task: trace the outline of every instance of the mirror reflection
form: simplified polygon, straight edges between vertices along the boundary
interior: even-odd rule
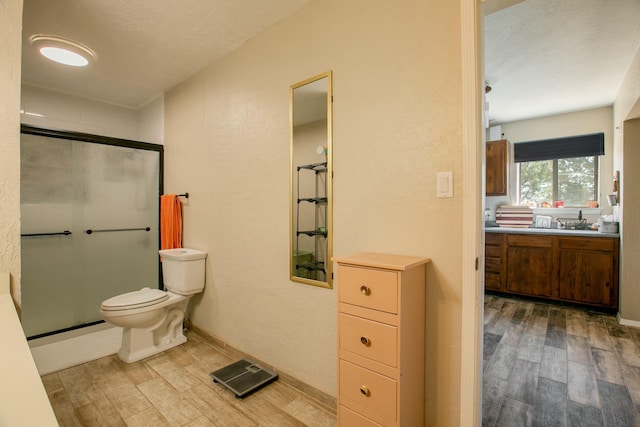
[[[332,167],[331,157],[332,147],[331,71],[329,71],[291,86],[290,92],[291,140],[290,147],[291,165],[290,188],[290,276],[293,281],[326,287],[332,287],[331,257],[332,227],[331,219],[332,207],[331,187]]]

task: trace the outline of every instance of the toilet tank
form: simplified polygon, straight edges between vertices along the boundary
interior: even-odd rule
[[[183,295],[189,295],[201,292],[204,288],[205,282],[205,262],[207,253],[196,249],[181,248],[175,249],[165,249],[159,251],[162,262],[163,281],[166,289],[175,293]]]

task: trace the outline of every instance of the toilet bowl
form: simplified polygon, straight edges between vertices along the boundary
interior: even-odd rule
[[[183,321],[191,296],[202,291],[204,287],[204,278],[206,253],[195,249],[179,248],[181,249],[159,250],[162,261],[162,270],[166,291],[146,287],[139,290],[115,296],[102,302],[100,312],[106,322],[123,328],[122,344],[118,354],[121,360],[128,363],[134,362],[187,342],[183,332]]]

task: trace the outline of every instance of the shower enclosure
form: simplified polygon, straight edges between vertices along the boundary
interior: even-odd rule
[[[146,287],[158,288],[161,280],[159,258],[159,197],[162,192],[163,147],[159,145],[83,134],[46,130],[22,125],[21,139],[21,195],[22,323],[26,336],[33,338],[90,325],[101,322],[100,305],[103,300],[118,294]]]

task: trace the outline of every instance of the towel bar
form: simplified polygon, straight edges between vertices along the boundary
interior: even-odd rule
[[[86,234],[98,233],[103,232],[109,232],[130,231],[139,231],[143,230],[148,232],[152,228],[148,227],[144,227],[146,228],[132,228],[114,229],[110,229],[94,230],[90,229],[86,230]]]
[[[71,235],[72,233],[71,231],[67,230],[66,230],[61,232],[43,233],[21,234],[21,237],[27,237],[42,236],[46,236],[65,235]]]

